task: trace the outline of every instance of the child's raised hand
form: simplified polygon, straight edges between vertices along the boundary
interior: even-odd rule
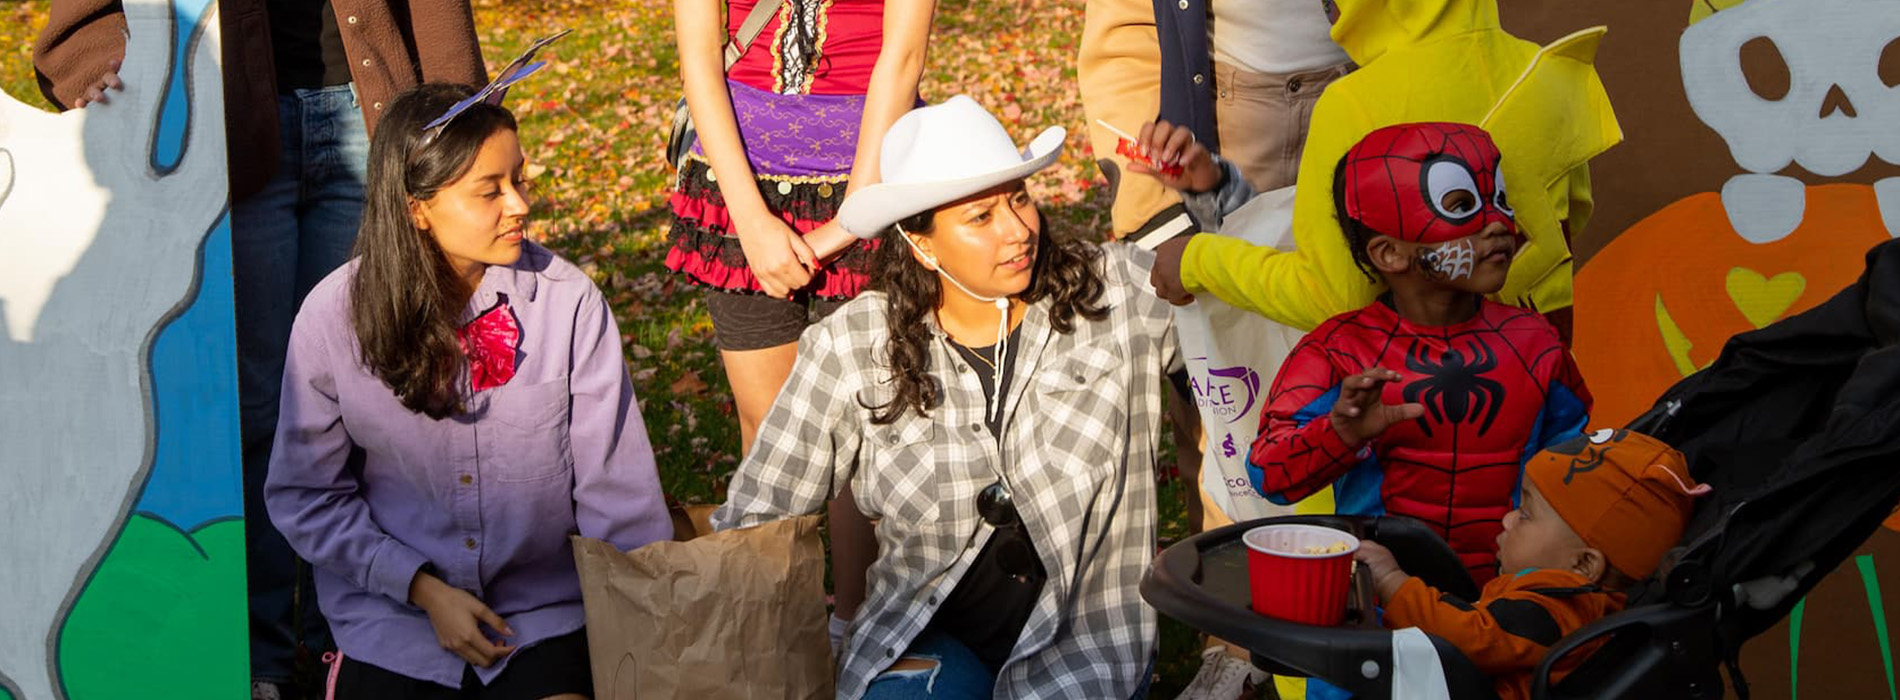
[[[1330,421],[1335,431],[1349,447],[1356,448],[1381,434],[1392,425],[1419,418],[1424,412],[1424,407],[1419,403],[1386,404],[1381,401],[1384,385],[1404,378],[1398,371],[1376,367],[1347,378],[1341,385],[1340,394],[1330,414]]]
[[[1354,558],[1357,562],[1365,564],[1373,580],[1374,587],[1381,599],[1389,601],[1410,576],[1400,567],[1392,553],[1386,548],[1370,540],[1361,540],[1359,548],[1354,554]]]
[[[1207,149],[1199,143],[1189,128],[1172,124],[1164,120],[1144,123],[1139,131],[1131,153],[1122,153],[1130,158],[1129,171],[1153,176],[1163,184],[1173,189],[1194,192],[1203,192],[1219,186],[1221,173]]]

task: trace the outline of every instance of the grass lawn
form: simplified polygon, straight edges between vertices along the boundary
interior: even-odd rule
[[[537,195],[534,235],[553,249],[586,268],[608,296],[619,319],[628,361],[668,494],[688,503],[720,501],[737,459],[738,430],[730,393],[711,341],[711,328],[701,297],[663,268],[670,173],[659,154],[679,92],[670,3],[646,0],[636,3],[583,0],[476,0],[477,23],[491,70],[507,60],[534,38],[565,27],[575,32],[547,52],[551,68],[513,90],[509,104],[520,119]],[[1014,136],[1024,142],[1048,124],[1070,129],[1068,149],[1059,164],[1030,181],[1031,189],[1060,232],[1097,239],[1107,233],[1108,194],[1081,133],[1084,121],[1073,67],[1083,20],[1079,1],[1057,6],[1049,0],[946,0],[938,6],[923,97],[930,102],[965,93],[996,111]],[[0,90],[43,107],[30,69],[31,37],[45,21],[47,0],[0,0]],[[1197,669],[1199,644],[1190,629],[1163,619],[1162,650],[1154,698],[1170,699]],[[1183,498],[1193,498],[1192,488],[1170,480],[1161,488],[1162,538],[1170,542],[1184,535]]]

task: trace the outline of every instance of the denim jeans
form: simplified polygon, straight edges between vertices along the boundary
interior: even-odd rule
[[[935,662],[936,668],[912,670],[888,670],[875,677],[868,686],[862,700],[986,700],[992,696],[996,676],[973,652],[952,637],[939,632],[927,631],[912,643],[899,660],[917,659]]]
[[[270,522],[261,498],[278,416],[280,390],[291,326],[303,297],[324,277],[348,260],[361,221],[369,137],[351,85],[301,90],[278,96],[280,153],[277,171],[261,191],[233,203],[231,214],[251,633],[251,668],[255,680],[291,681],[299,643],[318,654],[330,645],[328,630],[317,610],[309,571]],[[245,144],[231,144],[233,152]]]
[[[927,631],[912,643],[900,659],[921,659],[935,662],[937,667],[929,669],[886,671],[873,678],[862,696],[863,700],[986,700],[992,697],[996,675],[971,651],[956,639],[939,632]],[[1152,658],[1149,667],[1131,700],[1146,700],[1153,672]]]

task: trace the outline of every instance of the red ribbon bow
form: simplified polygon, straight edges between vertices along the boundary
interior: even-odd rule
[[[504,296],[494,307],[481,314],[458,332],[458,340],[462,350],[469,360],[471,388],[478,392],[505,384],[512,379],[516,371],[516,350],[520,337],[520,328]]]

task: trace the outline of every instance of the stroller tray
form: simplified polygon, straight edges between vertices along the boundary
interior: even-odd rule
[[[1279,675],[1324,678],[1363,699],[1389,698],[1393,635],[1378,624],[1369,578],[1360,566],[1347,599],[1347,614],[1341,626],[1325,627],[1288,622],[1259,615],[1251,610],[1247,548],[1241,538],[1251,528],[1272,524],[1312,524],[1340,529],[1363,539],[1374,539],[1391,549],[1401,565],[1442,589],[1476,598],[1476,590],[1462,564],[1443,541],[1421,523],[1407,519],[1317,515],[1268,518],[1241,523],[1189,537],[1163,550],[1141,582],[1141,595],[1160,612],[1198,630],[1251,651],[1256,666]],[[1466,693],[1455,687],[1453,697],[1491,697],[1488,679]],[[1447,680],[1463,676],[1485,679],[1481,673],[1457,673],[1447,667]],[[1453,653],[1454,661],[1469,665],[1462,655]]]

